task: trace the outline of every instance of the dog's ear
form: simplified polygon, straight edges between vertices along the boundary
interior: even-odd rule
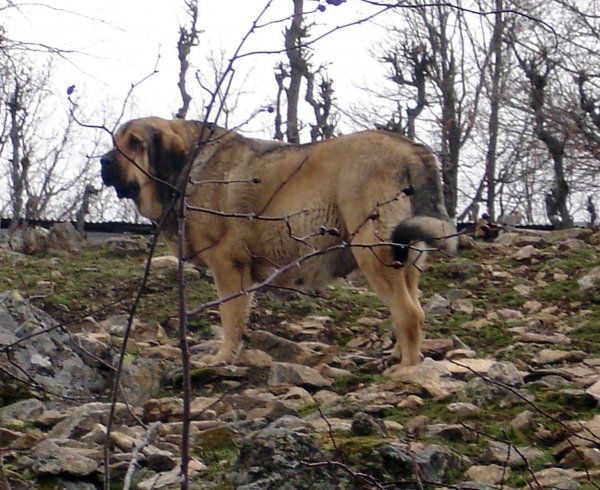
[[[179,174],[187,162],[188,156],[188,151],[181,137],[172,131],[164,131],[158,128],[152,128],[149,137],[147,152],[150,164],[159,178],[166,181],[170,181]]]

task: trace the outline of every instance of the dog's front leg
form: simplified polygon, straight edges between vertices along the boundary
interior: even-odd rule
[[[249,264],[240,260],[228,261],[219,261],[211,267],[219,299],[222,301],[220,307],[221,321],[224,332],[223,342],[213,354],[205,356],[202,360],[208,363],[231,363],[239,353],[242,336],[244,332],[249,312],[249,307],[252,295],[246,292],[251,285]]]

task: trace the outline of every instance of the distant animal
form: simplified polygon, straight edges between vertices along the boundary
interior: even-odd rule
[[[204,359],[208,362],[232,362],[240,350],[251,298],[247,292],[255,285],[268,281],[273,286],[314,291],[359,267],[374,290],[391,311],[397,341],[392,354],[406,367],[419,364],[424,314],[419,301],[418,279],[428,250],[441,250],[452,255],[457,246],[456,229],[445,209],[437,160],[428,148],[396,134],[383,131],[365,131],[315,143],[301,145],[247,138],[238,132],[199,122],[148,117],[124,123],[114,135],[115,147],[101,158],[102,176],[105,185],[114,187],[119,198],[133,199],[143,216],[157,222],[167,213],[163,233],[172,250],[177,253],[178,234],[176,214],[169,205],[185,196],[187,206],[183,257],[198,266],[210,268],[218,293],[224,338],[220,346]]]

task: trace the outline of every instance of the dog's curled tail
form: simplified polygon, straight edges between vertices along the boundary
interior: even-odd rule
[[[456,252],[458,241],[456,228],[453,222],[449,219],[443,219],[425,216],[416,216],[402,221],[393,231],[391,237],[391,242],[398,245],[392,247],[394,260],[401,262],[403,264],[407,263],[412,246],[417,246],[420,242],[424,242],[427,248],[439,250],[452,255]]]

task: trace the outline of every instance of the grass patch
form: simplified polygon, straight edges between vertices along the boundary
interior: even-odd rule
[[[355,391],[367,384],[379,384],[384,382],[388,379],[383,376],[363,373],[357,373],[352,376],[338,378],[334,379],[331,389],[341,395],[345,394],[352,391]]]

